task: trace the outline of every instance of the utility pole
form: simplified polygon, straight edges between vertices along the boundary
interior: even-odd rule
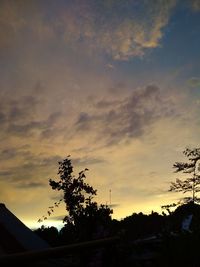
[[[109,191],[109,199],[110,209],[111,207],[111,188]]]

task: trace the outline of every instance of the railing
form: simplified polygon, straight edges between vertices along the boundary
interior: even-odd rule
[[[109,237],[111,238],[107,238],[91,241],[79,243],[63,246],[46,249],[42,250],[32,251],[20,253],[16,253],[8,255],[4,255],[0,256],[0,266],[11,266],[11,264],[15,264],[15,265],[26,262],[34,262],[42,260],[44,260],[52,258],[64,257],[71,253],[82,251],[90,249],[95,249],[100,247],[104,247],[111,244],[115,243],[119,241],[119,237]]]

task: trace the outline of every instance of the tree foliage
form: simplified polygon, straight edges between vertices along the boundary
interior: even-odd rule
[[[183,153],[187,158],[188,162],[177,162],[172,166],[176,169],[175,172],[177,173],[181,172],[186,175],[186,179],[181,179],[177,178],[175,182],[171,182],[170,188],[169,191],[174,192],[182,192],[183,194],[188,193],[191,195],[181,198],[179,202],[168,205],[166,207],[189,203],[189,202],[198,203],[200,202],[200,198],[198,197],[198,193],[200,190],[200,148],[196,148],[192,149],[188,148],[183,151]]]
[[[64,218],[65,221],[69,223],[75,223],[77,219],[84,211],[84,210],[88,204],[93,195],[96,195],[96,190],[94,190],[92,186],[91,186],[85,182],[86,175],[85,174],[88,169],[82,170],[84,171],[79,172],[78,177],[73,176],[73,167],[71,161],[72,160],[68,157],[62,161],[58,162],[59,164],[58,174],[60,178],[59,181],[56,181],[51,179],[50,178],[49,183],[52,189],[55,190],[62,191],[63,193],[63,199],[66,205],[66,210],[68,211],[68,215]]]
[[[52,226],[50,227],[45,227],[43,224],[41,227],[33,231],[43,239],[47,241],[51,246],[57,246],[59,243],[59,233],[57,228]]]
[[[59,179],[57,180],[50,179],[49,182],[50,185],[53,190],[62,191],[63,195],[63,200],[65,204],[67,213],[63,221],[68,225],[74,225],[78,231],[84,233],[86,230],[91,232],[95,232],[96,228],[101,225],[105,225],[111,218],[112,210],[108,206],[103,204],[99,205],[93,199],[97,192],[93,187],[86,182],[86,172],[89,170],[86,168],[79,172],[77,176],[74,175],[73,168],[70,156],[62,161],[58,162],[59,165],[58,172]],[[86,237],[89,233],[85,233]]]

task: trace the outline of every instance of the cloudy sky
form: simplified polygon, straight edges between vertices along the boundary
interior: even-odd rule
[[[161,213],[161,206],[177,199],[179,195],[168,192],[170,182],[177,178],[172,167],[174,162],[184,160],[182,152],[186,147],[198,147],[200,143],[200,49],[200,0],[195,0],[70,0],[0,0],[0,7],[0,200],[25,223],[29,226],[36,226],[37,219],[46,214],[47,210],[60,196],[57,192],[52,191],[48,183],[49,178],[56,178],[58,161],[70,155],[76,172],[88,167],[87,180],[98,190],[97,201],[104,204],[110,202],[109,190],[111,190],[111,199],[114,209],[113,217],[119,219],[140,211],[148,213],[153,210]],[[58,218],[66,213],[62,204],[47,223],[56,224]]]

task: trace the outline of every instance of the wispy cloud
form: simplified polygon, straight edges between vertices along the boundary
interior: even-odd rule
[[[57,155],[53,156],[35,155],[31,153],[28,154],[30,155],[22,157],[22,160],[17,164],[9,166],[1,166],[0,176],[0,180],[15,184],[18,187],[23,188],[30,185],[30,187],[43,186],[43,180],[47,185],[48,181],[47,175],[53,174],[50,172],[56,168],[59,161],[63,158]]]
[[[137,138],[142,136],[156,120],[160,119],[165,117],[174,116],[175,112],[173,103],[170,99],[166,98],[162,94],[160,89],[156,86],[150,85],[143,89],[139,89],[134,91],[131,95],[118,101],[110,101],[106,100],[98,101],[96,105],[97,111],[94,110],[91,114],[85,112],[80,114],[78,118],[76,123],[76,127],[78,132],[96,132],[98,140],[104,140],[107,145],[116,144],[123,140],[128,140],[132,138]],[[106,109],[99,109],[99,103],[101,103],[100,107],[101,106],[106,106]]]
[[[22,157],[28,157],[30,154],[30,152],[23,149],[23,147],[13,148],[15,147],[10,147],[6,148],[0,151],[0,160],[3,161],[14,159]]]
[[[22,183],[17,185],[16,187],[20,189],[35,189],[37,188],[46,186],[46,184],[38,182],[31,182],[27,183]]]
[[[65,43],[67,47],[75,48],[82,47],[93,53],[97,54],[101,52],[105,53],[115,60],[127,60],[133,57],[143,56],[147,50],[155,48],[159,46],[163,35],[164,29],[170,19],[171,13],[176,4],[176,0],[163,1],[165,0],[147,1],[143,0],[139,1],[109,1],[105,0],[101,1],[76,0],[63,3],[53,11],[54,7],[53,1],[47,2],[31,1],[31,5],[27,5],[24,1],[20,1],[20,4],[14,1],[2,1],[1,6],[0,34],[1,38],[1,47],[7,48],[15,43],[21,44],[28,38],[32,40],[37,39],[39,43],[52,42],[59,39],[60,42]],[[47,16],[52,10],[56,16]],[[45,7],[48,3],[48,9]],[[110,64],[109,67],[114,66]]]
[[[114,59],[119,60],[126,60],[133,57],[143,56],[147,50],[158,47],[162,38],[164,28],[168,23],[172,10],[175,7],[177,0],[163,1],[156,1],[152,2],[142,1],[138,2],[125,0],[127,1],[109,1],[100,1],[102,2],[92,4],[88,1],[78,1],[80,5],[76,5],[76,8],[71,10],[63,10],[62,16],[66,31],[66,42],[74,40],[80,43],[85,43],[90,46],[90,49],[98,50],[99,49],[104,51]],[[76,19],[77,15],[80,19]]]
[[[102,158],[97,158],[93,157],[95,158],[89,157],[84,157],[82,158],[73,158],[72,161],[75,165],[77,165],[81,166],[86,167],[90,165],[97,164],[101,164],[106,162],[106,160]]]
[[[46,116],[41,114],[39,118],[37,115],[38,110],[41,110],[42,104],[38,100],[36,96],[25,95],[27,96],[22,96],[18,99],[13,99],[12,97],[6,98],[1,98],[0,103],[0,124],[2,129],[1,133],[8,135],[21,136],[29,136],[40,133],[41,137],[48,138],[46,133],[52,131],[61,117],[62,117],[62,113],[57,111],[49,113]],[[51,136],[54,134],[52,132]]]

